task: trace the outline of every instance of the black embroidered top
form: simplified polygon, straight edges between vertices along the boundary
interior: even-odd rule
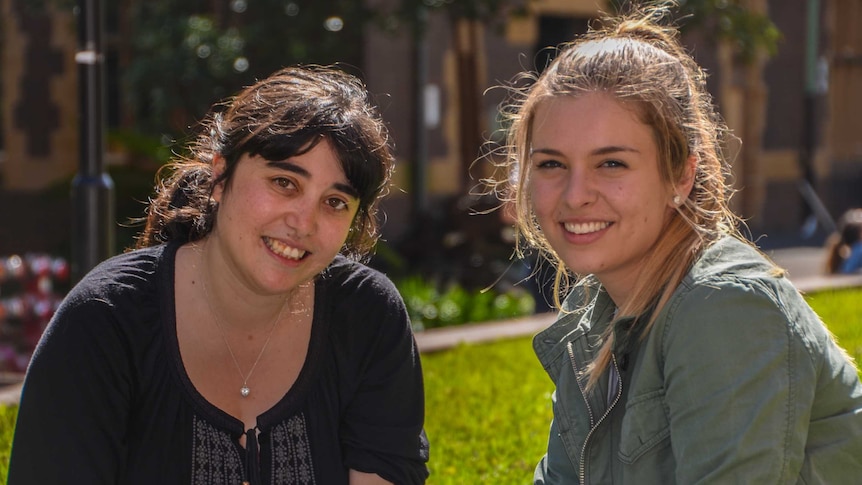
[[[404,304],[391,282],[377,271],[340,257],[318,278],[315,289],[314,319],[306,361],[293,387],[278,404],[258,417],[257,440],[250,439],[246,448],[239,445],[243,423],[210,404],[193,388],[181,362],[176,335],[174,304],[174,261],[178,243],[135,251],[112,258],[98,266],[71,291],[48,326],[31,361],[23,390],[10,463],[9,484],[242,484],[347,484],[349,468],[374,473],[397,484],[423,483],[427,476],[428,443],[423,431],[424,399],[420,362]]]

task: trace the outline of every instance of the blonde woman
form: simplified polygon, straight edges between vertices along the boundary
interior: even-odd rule
[[[704,73],[678,43],[675,29],[662,27],[668,7],[650,7],[613,20],[562,48],[553,63],[518,96],[510,110],[509,160],[517,175],[508,179],[525,243],[541,250],[558,266],[557,289],[566,292],[557,321],[534,338],[534,350],[556,386],[547,452],[534,471],[536,484],[855,483],[862,477],[862,390],[855,366],[781,271],[740,235],[737,219],[728,208],[727,161],[722,153],[725,131],[706,90]]]

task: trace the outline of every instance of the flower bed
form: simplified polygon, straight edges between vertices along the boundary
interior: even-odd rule
[[[0,373],[21,373],[25,372],[31,356],[44,330],[60,303],[68,288],[70,279],[70,265],[65,259],[44,254],[31,253],[23,256],[15,255],[0,257]]]

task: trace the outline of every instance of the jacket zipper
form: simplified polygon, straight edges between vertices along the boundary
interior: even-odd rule
[[[579,388],[587,408],[590,421],[590,429],[586,437],[581,450],[579,468],[579,480],[581,485],[586,485],[585,459],[589,441],[595,430],[601,424],[618,402],[622,393],[622,380],[614,354],[612,354],[612,364],[614,369],[620,377],[617,388],[617,392],[613,401],[598,421],[594,423],[594,417],[584,388],[579,377],[579,371],[575,357],[572,342],[568,342],[567,348]]]

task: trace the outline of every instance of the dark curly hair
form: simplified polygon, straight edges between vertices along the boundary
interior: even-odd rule
[[[285,68],[243,90],[234,97],[215,105],[201,125],[200,133],[190,147],[190,154],[176,159],[161,169],[155,195],[148,207],[145,228],[137,238],[136,247],[140,248],[176,240],[187,242],[204,238],[212,230],[217,208],[211,197],[214,187],[223,182],[229,184],[242,155],[260,156],[273,162],[307,153],[324,138],[332,144],[347,178],[359,195],[359,208],[341,253],[359,260],[368,255],[379,237],[379,225],[376,217],[379,200],[387,191],[394,161],[387,130],[376,109],[372,105],[365,87],[358,78],[332,67],[305,66]],[[212,162],[217,153],[225,160],[226,168],[219,178],[213,178]]]

